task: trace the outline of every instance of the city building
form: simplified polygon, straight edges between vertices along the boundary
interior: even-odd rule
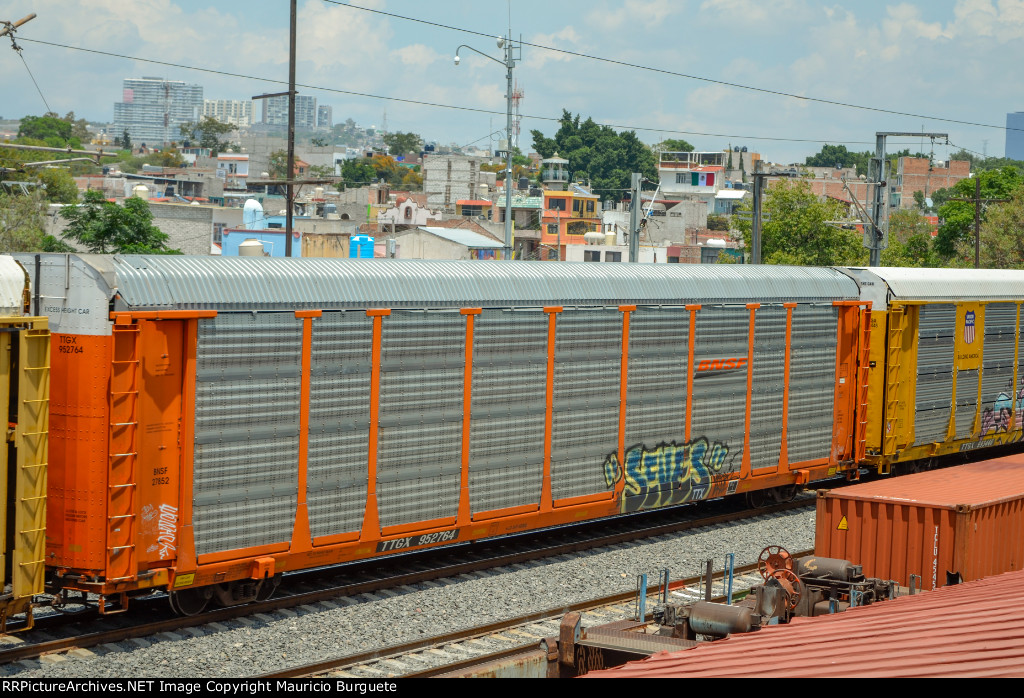
[[[114,120],[113,133],[119,138],[126,130],[136,148],[143,143],[150,147],[167,143],[181,141],[180,125],[189,122],[198,122],[203,112],[203,88],[199,85],[153,77],[124,78],[122,100],[114,104]]]
[[[288,96],[279,96],[261,100],[262,104],[262,123],[268,125],[283,126],[287,127],[289,114]],[[298,94],[295,98],[295,128],[311,130],[317,126],[317,101],[315,97]]]
[[[709,212],[714,210],[716,194],[725,186],[725,169],[729,153],[722,151],[715,152],[660,152],[658,169],[660,190],[665,198],[678,200],[691,199],[702,201],[707,207]]]
[[[240,128],[249,128],[253,122],[253,102],[249,100],[207,100],[203,101],[203,116],[212,117],[223,123],[228,123]]]
[[[485,197],[494,185],[494,173],[481,172],[480,165],[486,161],[479,158],[456,155],[440,155],[428,154],[424,159],[422,170],[424,191],[427,195],[427,206],[432,210],[439,210],[454,215],[457,202],[461,200],[477,200]]]
[[[1024,111],[1007,113],[1006,125],[1005,157],[1016,160],[1024,160]]]
[[[585,234],[602,230],[602,212],[600,198],[579,185],[573,184],[566,191],[548,190],[543,191],[544,205],[542,216],[542,233],[540,243],[556,254],[550,257],[565,260],[565,246],[585,244]]]
[[[333,124],[332,107],[327,105],[321,105],[317,107],[316,127],[319,129],[329,130],[333,128]]]

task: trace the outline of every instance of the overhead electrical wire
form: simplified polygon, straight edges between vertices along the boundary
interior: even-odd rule
[[[1011,127],[913,113],[831,100],[736,83],[618,60],[519,40],[520,45],[630,68],[761,93],[827,105],[957,124],[971,126],[1004,130],[1024,130]],[[493,34],[397,14],[333,0],[322,0],[326,3],[357,10],[458,32],[489,38],[495,38]],[[694,134],[698,135],[719,135],[717,134]]]
[[[262,77],[153,59],[151,59],[36,39],[20,37],[21,41],[95,54],[110,57],[223,76],[276,84],[287,84],[287,80]],[[742,140],[754,140],[825,144],[873,145],[875,141],[862,141],[828,138],[824,139],[802,138],[795,138],[702,132],[609,123],[603,123],[599,125],[617,129],[649,132],[654,133],[712,137]],[[346,95],[445,109],[492,115],[505,115],[501,111],[423,101],[406,98],[387,96],[300,83],[296,83],[296,87]],[[522,115],[522,119],[529,119],[559,123],[562,118],[536,115]]]

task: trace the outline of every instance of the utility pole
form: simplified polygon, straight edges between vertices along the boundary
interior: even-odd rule
[[[947,201],[974,202],[974,208],[975,250],[975,269],[980,268],[980,216],[982,204],[1007,202],[1011,200],[1005,198],[993,199],[982,199],[980,191],[980,173],[975,173],[975,196],[972,198],[951,198]]]
[[[631,196],[629,230],[629,262],[634,263],[638,262],[638,254],[641,214],[642,214],[641,188],[642,174],[638,173],[632,173],[631,178]]]
[[[751,255],[751,264],[762,264],[762,210],[765,181],[767,177],[800,177],[800,173],[792,172],[763,172],[761,159],[754,162],[754,171],[751,176],[753,180],[753,203],[751,235],[752,250]]]
[[[0,37],[7,35],[8,33],[12,33],[19,27],[35,18],[37,16],[34,12],[15,22],[0,22],[3,27],[0,31]]]
[[[289,107],[288,130],[286,204],[286,226],[285,257],[292,257],[292,251],[294,194],[294,151],[295,129],[296,93],[296,35],[297,13],[297,0],[290,0],[290,36],[289,59],[289,86],[288,91]]]
[[[869,194],[873,189],[872,214],[865,228],[863,246],[869,249],[869,266],[879,266],[881,251],[888,247],[888,211],[890,203],[888,162],[886,156],[886,140],[888,136],[905,137],[928,137],[932,139],[943,138],[948,143],[948,133],[908,132],[876,132],[876,155],[869,161],[868,188]]]

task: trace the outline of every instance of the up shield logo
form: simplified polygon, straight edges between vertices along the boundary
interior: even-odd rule
[[[975,314],[972,310],[965,313],[964,342],[967,344],[972,344],[975,338]]]

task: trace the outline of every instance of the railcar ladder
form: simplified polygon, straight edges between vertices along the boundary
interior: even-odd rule
[[[859,464],[864,460],[866,453],[867,430],[869,418],[868,411],[868,393],[870,352],[871,314],[870,310],[862,308],[860,312],[861,333],[857,366],[857,381],[855,391],[855,408],[857,416],[857,428],[854,444],[854,461]]]
[[[18,509],[15,520],[20,541],[15,552],[13,578],[15,596],[37,594],[42,593],[44,580],[47,489],[50,352],[50,335],[46,321],[36,320],[31,328],[21,332],[18,420],[16,439],[18,474]]]
[[[109,427],[107,499],[106,582],[128,581],[137,579],[137,487],[139,375],[140,363],[138,352],[140,328],[137,324],[124,325],[113,326],[113,357],[111,368],[109,407],[110,422]]]
[[[896,307],[889,311],[889,322],[886,355],[885,412],[883,456],[890,456],[896,453],[900,406],[897,393],[900,383],[900,360],[902,355],[903,339],[906,317],[904,307]]]

